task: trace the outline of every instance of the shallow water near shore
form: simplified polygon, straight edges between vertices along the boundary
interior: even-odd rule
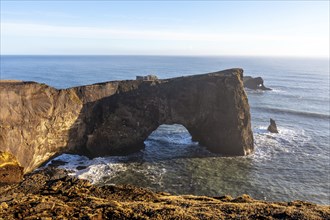
[[[156,74],[160,78],[165,78],[210,72],[235,67],[242,67],[245,75],[264,77],[266,87],[272,87],[272,91],[247,91],[252,117],[252,126],[255,142],[255,153],[245,157],[222,157],[207,151],[204,147],[191,141],[190,135],[182,125],[161,125],[145,142],[145,149],[132,155],[95,158],[91,160],[82,156],[63,154],[58,159],[69,162],[61,167],[72,170],[72,174],[91,181],[96,184],[132,184],[160,191],[165,191],[177,194],[188,194],[217,196],[227,194],[237,196],[245,193],[255,198],[273,201],[305,200],[321,204],[330,204],[330,167],[329,128],[330,119],[329,106],[329,63],[326,59],[234,57],[186,57],[132,56],[1,56],[1,79],[17,79],[42,82],[58,88],[63,88],[111,80],[134,79],[136,75]],[[267,130],[270,118],[276,119],[280,134],[271,134]]]

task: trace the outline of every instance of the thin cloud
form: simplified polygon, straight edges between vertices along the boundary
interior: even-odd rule
[[[208,34],[201,34],[182,32],[173,31],[151,30],[133,30],[113,28],[102,28],[88,27],[66,26],[56,26],[39,24],[35,24],[27,23],[29,24],[17,23],[2,23],[2,32],[4,35],[19,36],[26,36],[49,37],[79,38],[102,39],[122,39],[165,40],[179,40],[204,41],[231,40],[232,38],[231,36]]]
[[[45,11],[40,11],[34,10],[36,11],[21,12],[23,11],[3,11],[1,12],[2,16],[7,17],[7,16],[24,17],[30,17],[31,15],[45,18],[46,17],[60,18],[69,19],[79,18],[80,17],[71,14],[59,12]],[[18,20],[13,20],[16,21]]]
[[[154,40],[187,41],[252,41],[297,41],[310,41],[321,40],[314,37],[301,37],[297,38],[296,36],[266,35],[236,34],[200,33],[188,32],[153,30],[130,30],[126,29],[104,28],[69,26],[59,26],[28,23],[2,23],[1,28],[1,35],[10,36],[50,37],[79,38],[102,39],[135,39]]]
[[[191,53],[200,54],[216,54],[220,53],[237,54],[269,54],[296,55],[329,56],[328,51],[329,44],[327,36],[303,36],[281,35],[262,35],[239,33],[208,33],[190,32],[173,30],[169,31],[160,29],[156,30],[142,29],[131,29],[102,27],[74,26],[46,25],[44,24],[5,22],[1,24],[1,34],[2,42],[9,41],[14,42],[9,39],[41,39],[58,38],[57,44],[63,44],[69,39],[84,39],[91,44],[86,44],[80,49],[87,48],[89,45],[98,46],[97,40],[102,39],[107,40],[108,44],[113,40],[128,40],[132,42],[136,41],[141,43],[130,44],[132,49],[141,47],[141,44],[147,50],[159,50],[164,49],[172,51],[183,48],[183,45],[193,45],[188,48]],[[141,41],[151,41],[157,44],[150,48],[150,45]],[[125,43],[116,46],[125,47]],[[324,45],[327,45],[326,49]]]

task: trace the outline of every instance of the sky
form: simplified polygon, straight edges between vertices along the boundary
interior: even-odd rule
[[[1,54],[60,55],[193,55],[270,56],[329,57],[329,1],[162,1],[45,1],[23,1],[1,0]]]

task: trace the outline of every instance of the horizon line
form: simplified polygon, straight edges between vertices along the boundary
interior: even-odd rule
[[[259,54],[251,55],[238,55],[240,54],[234,55],[233,54],[227,55],[221,54],[217,55],[213,54],[204,54],[198,55],[192,54],[194,55],[180,54],[129,54],[0,54],[0,56],[142,56],[169,57],[258,57],[279,58],[304,58],[325,59],[329,59],[329,55],[327,56],[321,56],[323,55],[317,56],[296,55],[257,55]]]

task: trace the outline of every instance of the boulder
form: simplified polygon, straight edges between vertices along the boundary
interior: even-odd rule
[[[144,146],[144,140],[159,126],[163,124],[181,124],[187,128],[193,139],[211,151],[223,155],[240,156],[249,154],[253,152],[253,136],[251,128],[249,105],[242,81],[243,69],[230,69],[212,73],[152,81],[136,80],[114,81],[60,90],[41,84],[33,82],[18,82],[14,81],[0,82],[0,150],[12,153],[24,168],[25,173],[31,171],[49,159],[62,153],[75,153],[92,157],[111,155],[124,155],[141,150]]]
[[[13,155],[7,152],[4,152],[0,151],[0,185],[9,184],[20,182],[23,178],[23,167],[21,167],[19,163]]]
[[[278,133],[277,126],[275,122],[275,119],[274,121],[271,117],[270,120],[270,124],[267,129],[269,131],[272,133]]]
[[[271,89],[264,86],[264,79],[263,81],[262,77],[256,77],[254,78],[250,76],[245,76],[244,78],[243,76],[244,86],[244,87],[255,90],[271,90]]]

